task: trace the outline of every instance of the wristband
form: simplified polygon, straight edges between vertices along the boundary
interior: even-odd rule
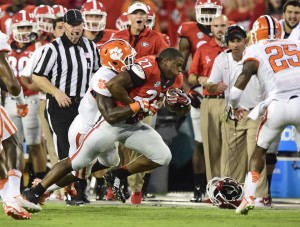
[[[135,102],[130,104],[129,105],[131,110],[135,113],[139,112],[141,108],[140,104],[138,103],[140,102]]]
[[[26,103],[24,97],[23,90],[21,87],[21,90],[19,94],[20,95],[15,96],[11,95],[11,97],[14,98],[12,99],[16,101],[17,105],[25,105]]]

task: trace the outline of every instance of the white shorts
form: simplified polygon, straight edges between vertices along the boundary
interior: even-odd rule
[[[257,137],[257,145],[263,148],[268,149],[273,141],[279,136],[286,126],[291,125],[295,126],[295,127],[299,133],[300,131],[300,98],[299,97],[288,100],[288,102],[278,101],[272,101],[268,107],[266,112],[262,118],[260,125],[258,128]]]
[[[88,168],[91,163],[98,159],[101,164],[105,166],[110,167],[118,165],[120,159],[119,158],[115,145],[116,142],[121,142],[126,148],[132,149],[145,156],[149,159],[161,165],[168,165],[172,156],[169,147],[164,142],[161,136],[151,127],[141,122],[132,125],[128,124],[119,124],[111,125],[104,120],[102,120],[93,127],[84,138],[82,143],[77,150],[71,157],[72,166],[73,170],[79,170],[84,168]]]
[[[200,143],[204,142],[203,141],[202,136],[200,129],[200,108],[197,109],[193,107],[191,107],[191,111],[190,111],[192,122],[194,134],[194,140]]]
[[[39,95],[37,94],[38,95],[27,96],[26,95],[25,100],[28,105],[28,113],[26,117],[21,117],[17,115],[16,104],[16,102],[9,96],[6,97],[5,102],[5,107],[7,110],[7,112],[11,119],[14,123],[18,129],[18,131],[17,135],[21,142],[25,140],[27,145],[33,145],[40,144],[41,142],[41,125],[39,117],[39,108],[40,104]]]
[[[17,132],[17,128],[10,118],[9,117],[4,107],[0,106],[0,137],[1,151],[2,149],[2,141],[5,140]]]

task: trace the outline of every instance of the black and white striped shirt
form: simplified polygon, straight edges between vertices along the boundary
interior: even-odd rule
[[[73,44],[64,34],[61,38],[58,38],[44,48],[42,55],[34,70],[34,74],[38,76],[45,76],[53,85],[66,93],[69,97],[83,97],[88,88],[92,73],[97,71],[100,67],[100,55],[95,43],[82,36],[77,44]]]

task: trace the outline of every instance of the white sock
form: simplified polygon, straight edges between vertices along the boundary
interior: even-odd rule
[[[12,195],[13,197],[21,195],[20,194],[20,185],[22,173],[18,170],[14,169],[8,172],[8,179],[9,187],[9,191]]]
[[[48,188],[47,188],[46,192],[54,192],[52,191],[62,188],[58,186],[59,185],[54,184],[52,185]]]
[[[245,185],[244,190],[245,188],[244,197],[247,198],[251,196],[254,198],[256,189],[257,187],[258,181],[260,174],[257,172],[253,171],[249,171],[246,178]]]
[[[3,186],[3,187],[0,191],[0,195],[4,203],[5,202],[13,202],[15,201],[11,193],[9,193],[9,185],[8,180]]]

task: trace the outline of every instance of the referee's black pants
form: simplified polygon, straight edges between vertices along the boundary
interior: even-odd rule
[[[78,114],[78,109],[80,101],[80,98],[71,97],[72,103],[69,107],[64,108],[59,106],[55,98],[47,95],[45,114],[46,118],[48,121],[50,129],[52,130],[54,142],[59,161],[67,157],[68,157],[69,150],[68,131],[70,126],[74,119]]]

